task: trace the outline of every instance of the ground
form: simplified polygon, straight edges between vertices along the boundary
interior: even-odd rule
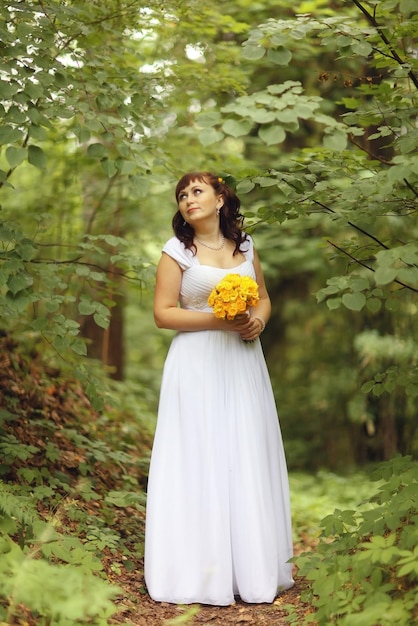
[[[300,624],[303,618],[309,611],[309,605],[301,601],[301,594],[307,584],[296,576],[294,587],[280,595],[272,604],[262,604],[252,605],[244,603],[238,600],[235,604],[227,607],[203,606],[196,605],[185,607],[152,601],[146,593],[138,594],[138,581],[134,575],[131,580],[123,580],[124,594],[120,601],[121,611],[112,621],[116,624],[125,624],[131,626],[174,626],[182,624],[193,626],[282,626],[290,624],[286,617],[291,610],[295,624]]]
[[[311,606],[302,599],[303,593],[307,588],[307,581],[297,575],[297,566],[294,567],[295,586],[279,595],[272,604],[247,604],[238,599],[234,605],[223,607],[210,606],[204,605],[178,606],[167,603],[154,602],[146,592],[142,571],[142,562],[138,563],[139,569],[121,574],[121,569],[117,568],[117,575],[114,571],[114,562],[110,553],[104,562],[110,579],[121,587],[123,591],[118,602],[120,610],[111,621],[114,625],[143,626],[179,626],[183,625],[192,626],[284,626],[290,623],[300,625],[304,617],[312,611]],[[315,541],[311,538],[305,537],[295,545],[295,555],[313,548]],[[292,622],[288,621],[291,615]]]

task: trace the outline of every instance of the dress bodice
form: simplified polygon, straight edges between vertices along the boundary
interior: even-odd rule
[[[246,260],[241,264],[233,268],[224,269],[200,264],[194,265],[183,272],[180,296],[180,303],[182,308],[205,311],[212,311],[207,302],[210,294],[214,287],[229,273],[237,273],[241,275],[248,275],[255,279],[255,275],[253,263]]]
[[[207,302],[212,289],[229,273],[236,273],[256,278],[253,262],[254,255],[252,239],[249,236],[246,242],[246,249],[242,251],[246,259],[240,264],[231,268],[220,268],[212,266],[200,264],[196,255],[190,250],[185,249],[184,245],[176,237],[172,237],[163,247],[163,251],[173,258],[179,264],[183,271],[180,294],[180,304],[182,308],[203,311],[212,311]]]

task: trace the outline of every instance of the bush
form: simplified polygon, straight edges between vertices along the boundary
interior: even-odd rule
[[[377,492],[361,503],[356,510],[336,510],[321,521],[322,535],[316,551],[303,554],[296,559],[300,575],[311,583],[302,599],[312,604],[314,611],[305,618],[304,624],[315,622],[320,625],[357,626],[390,626],[395,623],[401,625],[413,624],[418,616],[418,608],[416,587],[418,579],[418,513],[417,509],[418,491],[418,463],[410,457],[398,457],[380,465],[373,471],[372,480],[381,481]],[[290,610],[289,621],[293,619]]]

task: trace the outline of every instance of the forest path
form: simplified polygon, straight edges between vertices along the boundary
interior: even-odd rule
[[[124,574],[123,579],[112,580],[124,589],[119,603],[121,611],[111,620],[113,624],[135,626],[288,626],[289,622],[286,618],[291,612],[293,619],[293,623],[301,624],[305,615],[310,612],[310,605],[301,599],[301,595],[307,586],[306,581],[295,574],[295,585],[290,589],[279,595],[272,604],[249,604],[239,601],[232,605],[224,607],[202,605],[178,606],[173,604],[154,602],[146,593],[142,576],[138,582],[138,572]],[[294,547],[296,554],[308,550],[310,546],[300,544]]]

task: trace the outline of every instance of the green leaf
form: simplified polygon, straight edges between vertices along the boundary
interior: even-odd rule
[[[24,290],[19,290],[14,296],[11,291],[11,290],[7,292],[6,297],[7,307],[12,315],[20,315],[28,306],[31,302],[31,299]]]
[[[15,143],[19,141],[22,137],[22,132],[16,128],[11,126],[5,125],[0,127],[0,145],[3,145],[11,143]]]
[[[90,140],[91,134],[89,129],[83,126],[84,127],[78,127],[74,129],[74,132],[76,136],[81,144],[86,143]]]
[[[248,193],[253,189],[254,189],[255,185],[253,181],[249,180],[242,180],[244,181],[240,181],[237,185],[237,193],[242,193],[240,194]]]
[[[277,125],[273,126],[265,127],[260,128],[259,133],[259,137],[268,145],[272,145],[280,143],[284,141],[286,137],[286,133],[281,126]]]
[[[328,298],[326,301],[326,303],[329,309],[332,310],[339,308],[341,304],[342,299],[339,297],[335,297],[337,298]]]
[[[360,277],[356,278],[353,278],[353,280],[351,280],[350,285],[351,289],[356,292],[359,291],[363,291],[369,287],[369,281],[365,278]]]
[[[269,49],[267,52],[267,58],[276,64],[281,65],[288,65],[292,57],[292,53],[289,49],[285,48],[278,48],[276,49]]]
[[[367,309],[371,311],[372,313],[376,313],[381,309],[382,303],[380,299],[376,298],[368,298],[367,301]]]
[[[138,166],[136,162],[131,160],[123,160],[119,159],[116,163],[118,169],[121,175],[128,175],[135,171]]]
[[[223,124],[222,129],[225,133],[230,135],[234,137],[238,137],[240,136],[247,135],[251,129],[252,125],[251,123],[245,120],[238,121],[232,120],[228,120]]]
[[[18,292],[25,290],[29,286],[33,285],[33,278],[28,274],[23,272],[18,274],[11,276],[7,282],[7,286],[14,297]]]
[[[242,57],[248,60],[252,60],[252,61],[261,59],[265,54],[265,52],[266,52],[264,48],[260,46],[248,45],[244,45],[242,49]]]
[[[25,261],[30,261],[36,256],[38,249],[31,240],[23,239],[16,247],[16,253]]]
[[[32,124],[29,129],[29,133],[30,137],[38,141],[46,141],[47,139],[47,134],[45,129],[38,125],[34,124]]]
[[[397,269],[389,266],[381,266],[376,269],[374,275],[375,281],[377,285],[383,285],[388,284],[396,278],[397,274]]]
[[[17,92],[19,88],[19,84],[17,82],[11,81],[0,80],[0,99],[2,100],[6,100],[10,98]]]
[[[107,150],[105,146],[101,143],[96,142],[89,145],[87,149],[87,154],[89,157],[96,158],[102,158],[107,152]]]
[[[295,123],[299,126],[297,111],[293,108],[289,108],[279,111],[276,114],[276,119],[280,122],[284,124],[291,124]]]
[[[366,298],[364,294],[360,292],[356,292],[354,293],[349,293],[343,294],[342,298],[342,302],[346,308],[352,310],[359,311],[365,306],[366,302]]]
[[[353,42],[351,46],[351,47],[354,53],[364,57],[368,57],[373,51],[373,49],[371,45],[366,41],[362,40],[363,41]]]
[[[250,116],[253,121],[259,124],[266,124],[270,123],[274,121],[276,117],[276,115],[273,111],[269,111],[265,109],[261,108],[257,108],[248,111],[248,115]]]
[[[209,127],[209,128],[219,123],[221,119],[220,113],[217,111],[215,112],[208,112],[202,113],[196,116],[196,124],[200,127],[205,127],[205,128]]]
[[[364,393],[368,393],[372,390],[375,385],[375,381],[373,380],[369,381],[368,381],[362,385],[361,390]]]
[[[40,317],[32,321],[30,327],[37,332],[46,330],[48,326],[48,322],[47,318]]]
[[[199,136],[199,140],[201,144],[205,147],[211,145],[220,141],[225,137],[223,133],[212,128],[208,128],[200,131]]]
[[[85,341],[80,338],[75,338],[71,345],[71,349],[77,354],[82,356],[86,356],[87,354],[87,347]]]
[[[130,178],[130,182],[134,185],[135,190],[139,197],[144,197],[148,194],[150,187],[150,178],[146,176],[139,175],[135,175]]]
[[[44,170],[47,165],[47,159],[45,154],[43,150],[39,147],[35,145],[30,145],[28,149],[28,162],[39,169]]]
[[[104,171],[109,178],[111,178],[117,174],[118,170],[115,161],[112,159],[105,158],[101,160],[101,165]]]
[[[91,300],[90,300],[85,299],[81,300],[78,306],[79,313],[82,315],[90,315],[96,311],[96,303],[92,302]]]
[[[323,140],[323,144],[325,148],[334,151],[342,151],[346,149],[347,143],[347,134],[343,131],[339,130],[335,130],[332,134],[325,134]]]
[[[400,0],[399,7],[400,12],[404,15],[406,16],[411,15],[415,10],[416,12],[417,8],[416,0]]]
[[[134,506],[137,504],[142,504],[143,500],[142,494],[135,492],[126,491],[122,490],[114,491],[110,490],[105,498],[105,501],[117,507],[121,507],[121,508]]]
[[[27,158],[27,152],[26,148],[17,148],[10,145],[6,150],[6,158],[11,168],[15,168]]]

